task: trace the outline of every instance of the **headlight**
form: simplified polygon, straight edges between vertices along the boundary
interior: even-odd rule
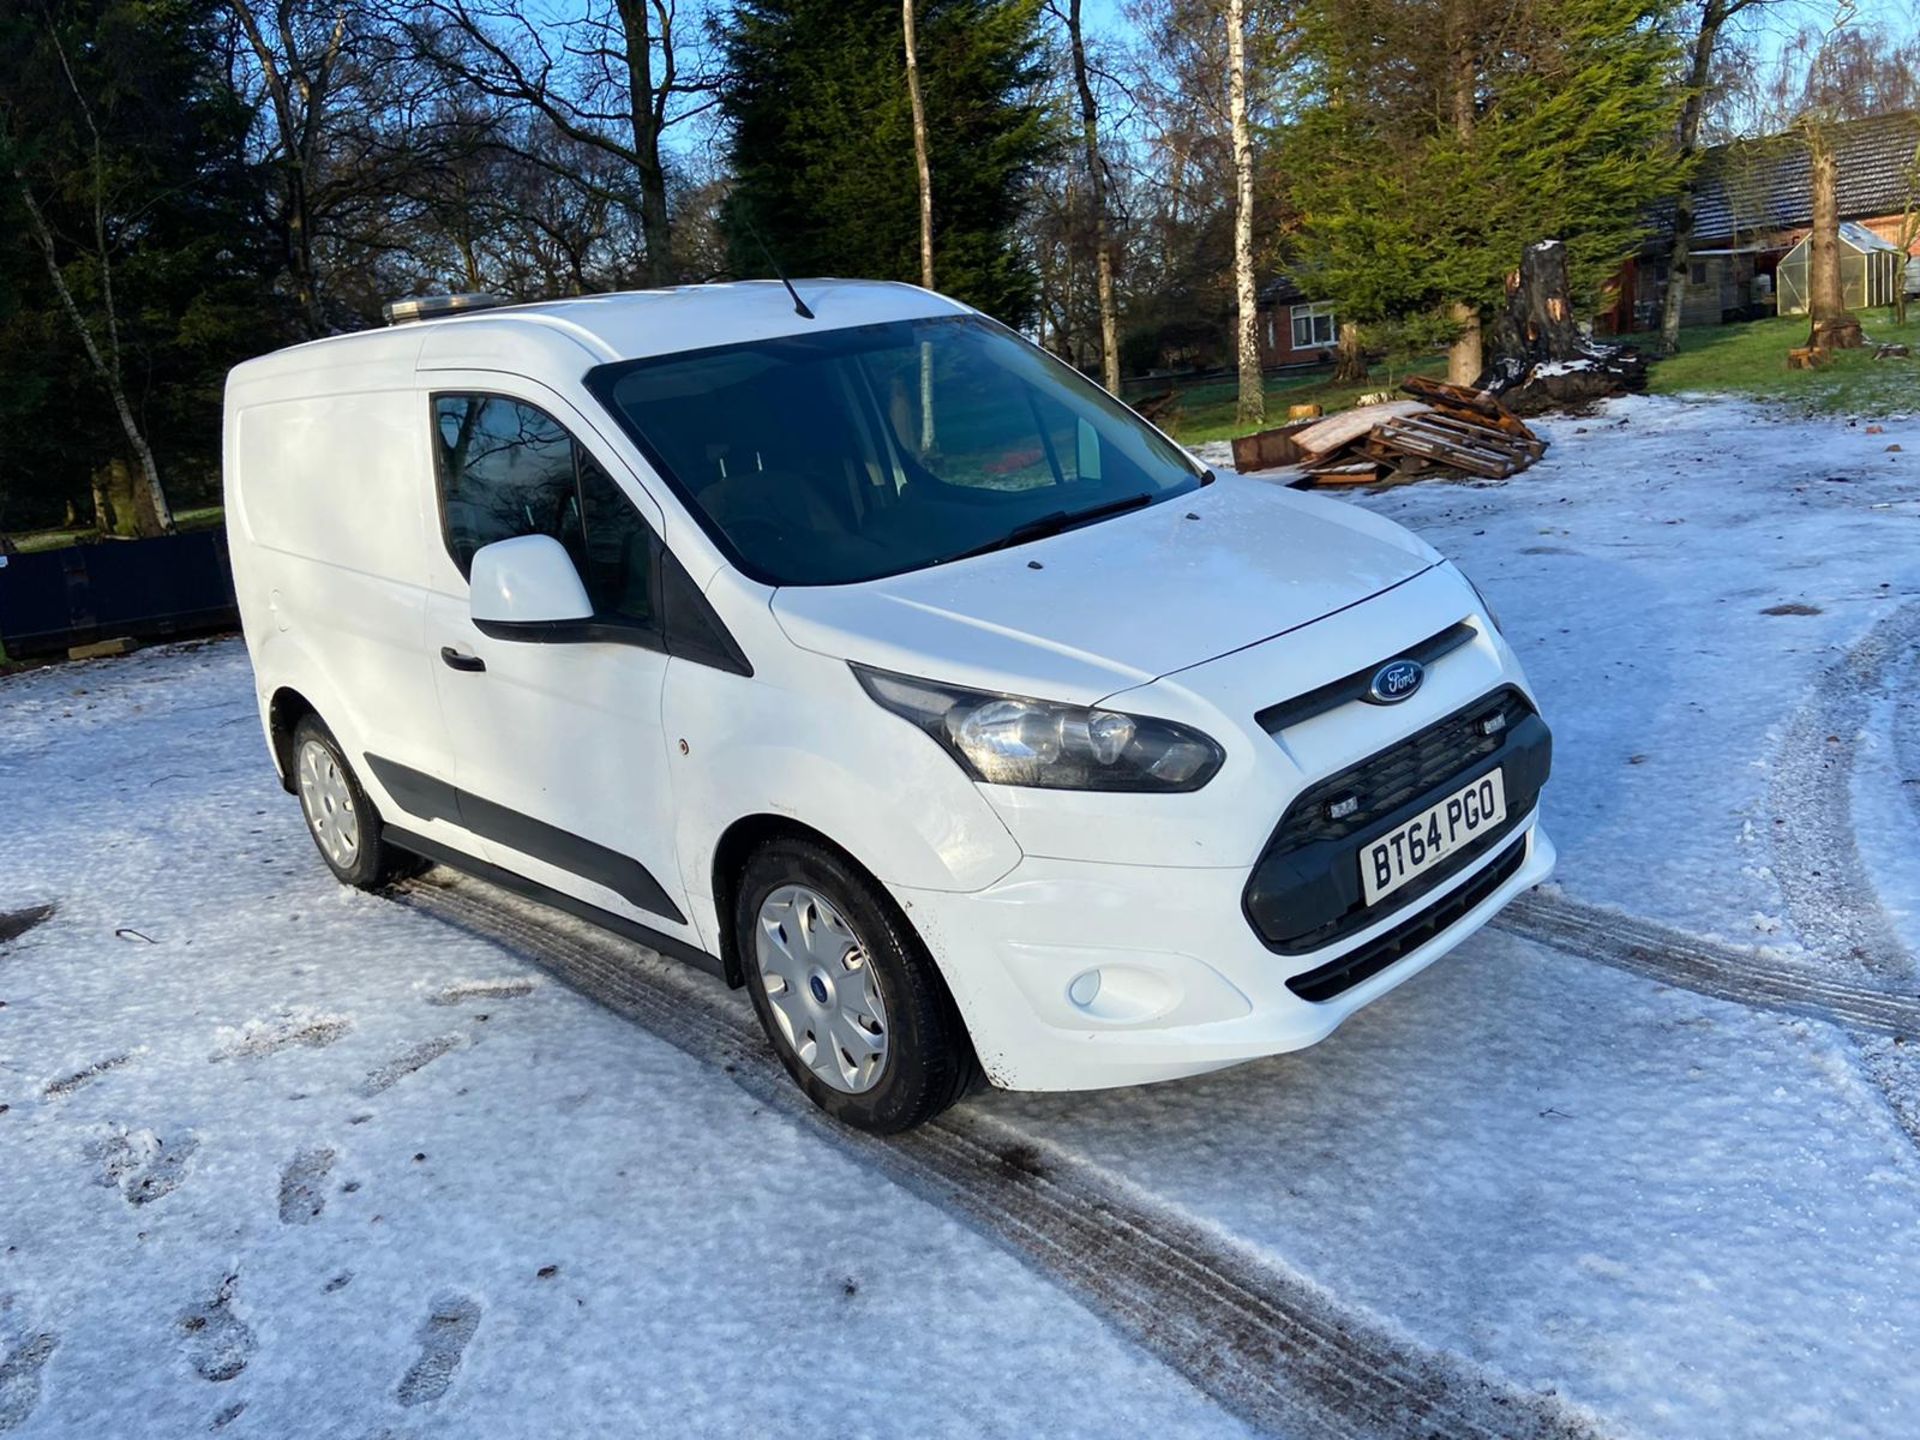
[[[1476,582],[1463,571],[1459,571],[1475,594],[1484,613],[1496,631],[1503,631],[1500,618]]]
[[[1225,756],[1215,741],[1192,729],[1169,721],[980,691],[853,666],[854,673],[873,700],[927,732],[972,778],[990,783],[1065,790],[1141,792],[1189,792],[1201,787],[1217,772]]]

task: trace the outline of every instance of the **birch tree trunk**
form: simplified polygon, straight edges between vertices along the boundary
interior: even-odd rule
[[[1095,225],[1096,288],[1102,340],[1102,380],[1108,392],[1118,395],[1121,382],[1116,303],[1114,285],[1111,226],[1108,213],[1106,186],[1099,141],[1097,102],[1088,76],[1082,22],[1082,0],[1071,0],[1067,18],[1075,82],[1080,98],[1083,144],[1090,185],[1090,199]]]
[[[68,319],[77,334],[91,368],[105,387],[130,450],[136,458],[151,514],[150,524],[155,534],[170,534],[175,530],[172,513],[159,476],[155,459],[128,401],[122,379],[110,277],[110,258],[103,249],[98,258],[101,267],[103,300],[108,323],[109,347],[104,354],[91,326],[79,308],[59,264],[54,236],[22,171],[15,169],[14,176],[28,221],[43,256],[50,279]]]
[[[1839,225],[1836,189],[1837,163],[1826,124],[1804,116],[1801,125],[1809,153],[1812,206],[1812,228],[1809,240],[1809,305],[1811,321],[1808,345],[1816,349],[1857,348],[1864,343],[1859,321],[1846,309],[1840,266]]]
[[[919,199],[921,286],[934,289],[933,204],[926,118],[919,74],[915,20],[915,0],[903,0],[902,7],[906,75],[911,111]]]
[[[905,64],[911,111],[919,201],[921,284],[927,290],[934,289],[933,204],[927,127],[918,66],[914,0],[902,0]],[[933,357],[931,344],[920,345],[921,452],[930,453],[934,446]]]
[[[1464,149],[1474,138],[1476,118],[1477,59],[1473,42],[1473,0],[1449,0],[1447,16],[1449,107],[1455,134]],[[1481,319],[1477,306],[1458,301],[1449,307],[1449,316],[1457,328],[1457,337],[1448,348],[1448,382],[1468,387],[1477,384],[1485,368]]]
[[[1234,237],[1234,264],[1237,307],[1238,423],[1243,426],[1256,426],[1265,419],[1264,385],[1257,334],[1257,305],[1253,253],[1253,216],[1254,182],[1252,148],[1247,109],[1246,25],[1245,0],[1227,0],[1229,104],[1236,189]]]

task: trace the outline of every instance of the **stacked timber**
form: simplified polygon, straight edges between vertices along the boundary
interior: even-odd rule
[[[1544,455],[1547,444],[1496,399],[1481,392],[1416,376],[1408,379],[1402,387],[1412,398],[1358,407],[1294,432],[1287,436],[1303,474],[1316,484],[1367,484],[1402,479],[1458,477],[1505,479],[1527,468]]]

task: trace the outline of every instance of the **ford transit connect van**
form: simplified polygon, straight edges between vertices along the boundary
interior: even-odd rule
[[[1470,581],[1420,540],[1360,508],[1209,470],[1099,388],[1008,330],[954,302],[905,285],[803,281],[808,315],[771,281],[613,295],[477,311],[308,343],[238,366],[226,389],[225,474],[234,574],[268,745],[326,863],[344,883],[374,887],[426,859],[461,867],[744,984],[782,1062],[813,1100],[846,1123],[884,1133],[925,1121],[983,1077],[1012,1089],[1078,1089],[1168,1080],[1309,1044],[1443,954],[1552,869],[1554,851],[1537,820],[1551,741],[1517,661]]]

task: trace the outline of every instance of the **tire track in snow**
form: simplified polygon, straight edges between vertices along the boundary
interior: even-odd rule
[[[1789,721],[1773,761],[1769,791],[1776,875],[1791,923],[1805,945],[1841,970],[1859,969],[1891,979],[1912,975],[1913,963],[1884,912],[1860,852],[1854,827],[1851,787],[1857,760],[1858,739],[1875,697],[1884,692],[1893,671],[1920,650],[1920,602],[1908,602],[1883,618],[1820,677],[1808,699]]]
[[[1916,818],[1920,820],[1920,651],[1915,652],[1894,687],[1893,743],[1896,769],[1901,778],[1902,790]]]
[[[1023,1140],[1015,1129],[963,1105],[910,1135],[882,1140],[837,1126],[820,1115],[787,1079],[746,1006],[707,978],[612,936],[559,921],[551,928],[493,890],[465,879],[448,886],[416,879],[390,892],[398,902],[495,941],[696,1058],[721,1067],[755,1098],[1007,1248],[1232,1413],[1268,1433],[1372,1440],[1573,1440],[1597,1433],[1554,1396],[1529,1393],[1459,1358],[1398,1336],[1294,1274],[1245,1254],[1228,1241],[1139,1195],[1091,1165]]]
[[[1760,954],[1716,943],[1608,908],[1535,892],[1517,897],[1492,923],[1493,927],[1581,958],[1599,961],[1665,983],[1729,1002],[1832,1021],[1848,1028],[1892,1035],[1920,1035],[1920,997],[1851,984],[1810,969],[1768,959]]]

